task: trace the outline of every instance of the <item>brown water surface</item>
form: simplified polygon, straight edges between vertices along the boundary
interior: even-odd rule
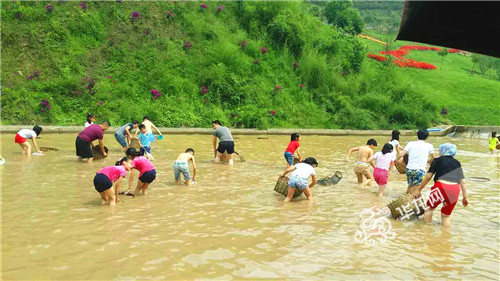
[[[289,141],[286,136],[236,136],[236,149],[248,162],[235,162],[234,167],[212,164],[212,137],[208,135],[167,135],[164,140],[155,142],[152,147],[158,178],[151,186],[149,196],[121,197],[124,202],[114,208],[100,206],[100,198],[93,186],[93,177],[100,168],[114,163],[122,154],[112,135],[105,135],[105,143],[110,149],[110,157],[89,165],[75,162],[74,134],[44,134],[39,141],[39,145],[56,147],[61,150],[26,159],[11,135],[3,134],[1,143],[2,155],[8,162],[1,167],[2,253],[2,280],[68,280],[199,279],[233,280],[246,278],[357,279],[450,279],[499,280],[500,158],[487,154],[487,140],[430,138],[434,146],[451,141],[459,146],[458,159],[462,163],[466,177],[489,177],[489,182],[468,181],[469,207],[465,208],[458,202],[452,215],[452,226],[448,229],[441,228],[439,212],[435,214],[432,225],[427,225],[421,220],[412,223],[390,219],[395,238],[384,243],[376,239],[373,247],[354,239],[365,217],[355,214],[372,207],[381,208],[406,190],[406,178],[395,171],[382,199],[375,195],[377,188],[365,189],[357,186],[351,163],[345,165],[343,160],[349,147],[365,144],[367,137],[302,136],[301,144],[302,155],[315,157],[320,164],[316,171],[319,177],[329,176],[339,169],[345,176],[337,187],[313,187],[314,204],[309,204],[303,195],[289,204],[282,203],[283,197],[273,191],[275,181],[286,165],[282,155]],[[190,187],[174,185],[172,164],[176,156],[189,147],[195,148],[199,171],[199,183]],[[388,140],[384,137],[376,137],[380,144]]]

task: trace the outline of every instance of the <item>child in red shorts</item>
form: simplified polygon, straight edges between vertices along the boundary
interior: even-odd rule
[[[395,155],[392,153],[393,149],[393,145],[387,143],[383,146],[382,152],[378,152],[368,159],[368,163],[373,162],[371,161],[376,160],[376,163],[373,175],[375,181],[379,186],[378,196],[383,196],[384,191],[387,184],[388,179],[389,175],[389,172],[392,168],[394,164],[395,159]],[[367,179],[363,184],[363,186],[368,186],[372,179]]]
[[[43,154],[43,153],[39,148],[37,144],[36,139],[41,133],[42,131],[42,127],[35,125],[32,130],[28,129],[23,129],[18,132],[15,137],[15,143],[19,144],[23,151],[22,154],[30,156],[31,154],[31,146],[27,141],[27,139],[31,139],[33,143],[34,147],[39,154]]]

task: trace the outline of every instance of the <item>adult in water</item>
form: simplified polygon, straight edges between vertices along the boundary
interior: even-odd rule
[[[462,203],[466,208],[468,204],[467,197],[467,192],[462,168],[460,162],[455,159],[457,148],[454,144],[446,143],[439,146],[439,157],[434,159],[425,177],[419,187],[414,192],[414,196],[417,200],[421,195],[421,191],[431,179],[434,176],[435,183],[431,190],[427,204],[429,208],[425,210],[424,219],[429,224],[432,220],[432,213],[442,202],[443,204],[441,210],[442,226],[450,226],[450,216],[459,198],[460,190],[462,190],[463,198]]]
[[[227,151],[228,159],[228,164],[233,165],[234,141],[231,134],[230,130],[226,127],[222,126],[219,120],[212,121],[212,126],[214,130],[213,137],[213,142],[214,152],[216,152],[216,156],[215,161],[216,163],[220,163],[220,159],[223,153]],[[219,138],[219,145],[217,148],[217,138]]]
[[[84,162],[92,163],[94,157],[92,149],[94,146],[92,141],[99,140],[100,150],[105,158],[108,154],[105,152],[103,139],[104,137],[104,131],[108,130],[111,124],[107,121],[103,121],[100,125],[94,124],[87,127],[77,136],[75,144],[76,146],[76,154],[79,158],[78,159]]]

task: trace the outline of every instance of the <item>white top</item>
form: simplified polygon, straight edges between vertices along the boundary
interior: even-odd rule
[[[85,128],[89,127],[91,125],[95,123],[91,122],[91,123],[88,122],[85,123]]]
[[[382,154],[382,152],[377,152],[372,156],[376,161],[376,168],[383,169],[388,171],[391,163],[393,161],[396,159],[395,155],[391,153]]]
[[[400,144],[399,141],[394,139],[394,140],[389,141],[388,143],[392,145],[393,146],[393,150],[391,154],[393,154],[395,157],[397,154],[397,147],[401,145]]]
[[[422,140],[417,141],[409,142],[404,149],[404,150],[408,152],[409,156],[409,160],[406,168],[416,170],[425,170],[428,159],[429,154],[433,154],[434,150],[433,145]]]
[[[30,139],[35,138],[37,137],[36,132],[30,129],[23,129],[18,132],[18,133],[20,136],[26,139]]]
[[[292,173],[291,175],[295,175],[306,179],[311,175],[315,175],[315,171],[314,167],[308,164],[304,163],[299,163],[293,166],[297,167],[296,168]]]

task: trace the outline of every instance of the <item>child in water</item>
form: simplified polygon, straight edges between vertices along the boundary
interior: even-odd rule
[[[396,157],[393,153],[393,144],[387,143],[383,146],[382,152],[378,152],[368,159],[368,162],[373,162],[371,161],[376,160],[376,165],[373,174],[375,181],[379,186],[378,196],[382,196],[384,192],[388,180],[389,172],[392,168],[394,164]],[[373,179],[367,179],[363,184],[363,186],[368,186]]]
[[[494,155],[494,149],[495,151],[496,147],[500,142],[498,138],[497,139],[497,134],[496,132],[492,132],[492,136],[489,141],[489,149],[492,155],[493,153]]]
[[[303,161],[302,160],[299,149],[300,144],[299,143],[301,136],[297,133],[293,133],[295,134],[291,134],[291,140],[284,154],[285,159],[287,163],[287,168],[291,166],[293,166],[294,161],[294,154],[296,150],[299,158],[299,161]]]
[[[132,160],[132,167],[140,172],[137,185],[133,195],[135,196],[139,195],[138,194],[141,189],[144,195],[147,195],[147,189],[150,184],[156,179],[156,171],[153,165],[146,157],[140,156],[140,152],[133,148],[129,148],[126,152],[127,157]],[[134,170],[132,170],[129,180],[129,189],[130,191],[133,183]]]
[[[90,125],[94,124],[94,122],[96,119],[96,115],[92,114],[88,113],[90,114],[87,114],[87,122],[85,124],[85,128],[89,127]]]
[[[288,202],[292,199],[296,189],[300,189],[306,196],[308,200],[313,200],[312,193],[310,189],[312,187],[317,183],[316,179],[315,170],[314,168],[318,166],[316,159],[311,157],[308,157],[302,162],[292,166],[288,167],[281,176],[282,177],[286,176],[289,172],[293,171],[289,179],[288,186],[289,184],[287,196],[284,200],[284,202]],[[308,180],[309,176],[312,176],[312,183],[308,186]]]
[[[189,169],[189,161],[192,161],[193,167],[193,175],[192,182],[196,184],[196,176],[197,168],[195,162],[194,151],[192,148],[188,148],[185,152],[186,153],[181,153],[177,158],[175,162],[173,167],[174,169],[174,173],[176,184],[178,184],[181,182],[181,178],[180,174],[182,173],[187,184],[189,187],[191,184],[191,179]]]
[[[145,153],[145,152],[150,153],[151,153],[151,138],[154,138],[154,135],[146,130],[146,126],[144,124],[140,124],[139,127],[140,132],[141,132],[138,137],[139,140],[141,144],[140,152],[142,157]],[[148,158],[150,157],[145,157],[149,159],[147,160],[153,160]]]
[[[98,171],[94,178],[94,184],[95,188],[100,195],[102,199],[102,205],[106,205],[108,201],[110,206],[116,205],[119,201],[118,196],[122,181],[126,177],[127,171],[131,171],[132,165],[130,161],[126,156],[115,163],[115,166],[109,166],[105,167]],[[116,180],[116,184],[114,192],[112,187]]]
[[[369,167],[371,164],[374,169],[375,167],[372,162],[368,162],[368,160],[373,154],[373,149],[377,146],[377,142],[373,139],[369,139],[366,145],[358,147],[351,148],[348,152],[345,162],[346,164],[349,160],[350,156],[352,152],[357,151],[357,157],[354,169],[356,175],[359,183],[363,183],[363,175],[368,179],[372,179]]]
[[[17,143],[21,146],[23,155],[31,155],[31,146],[27,141],[27,139],[31,139],[36,150],[39,154],[43,154],[43,153],[39,148],[36,141],[36,138],[40,135],[42,131],[42,127],[35,125],[32,130],[28,129],[23,129],[18,132],[15,137],[15,143]]]

